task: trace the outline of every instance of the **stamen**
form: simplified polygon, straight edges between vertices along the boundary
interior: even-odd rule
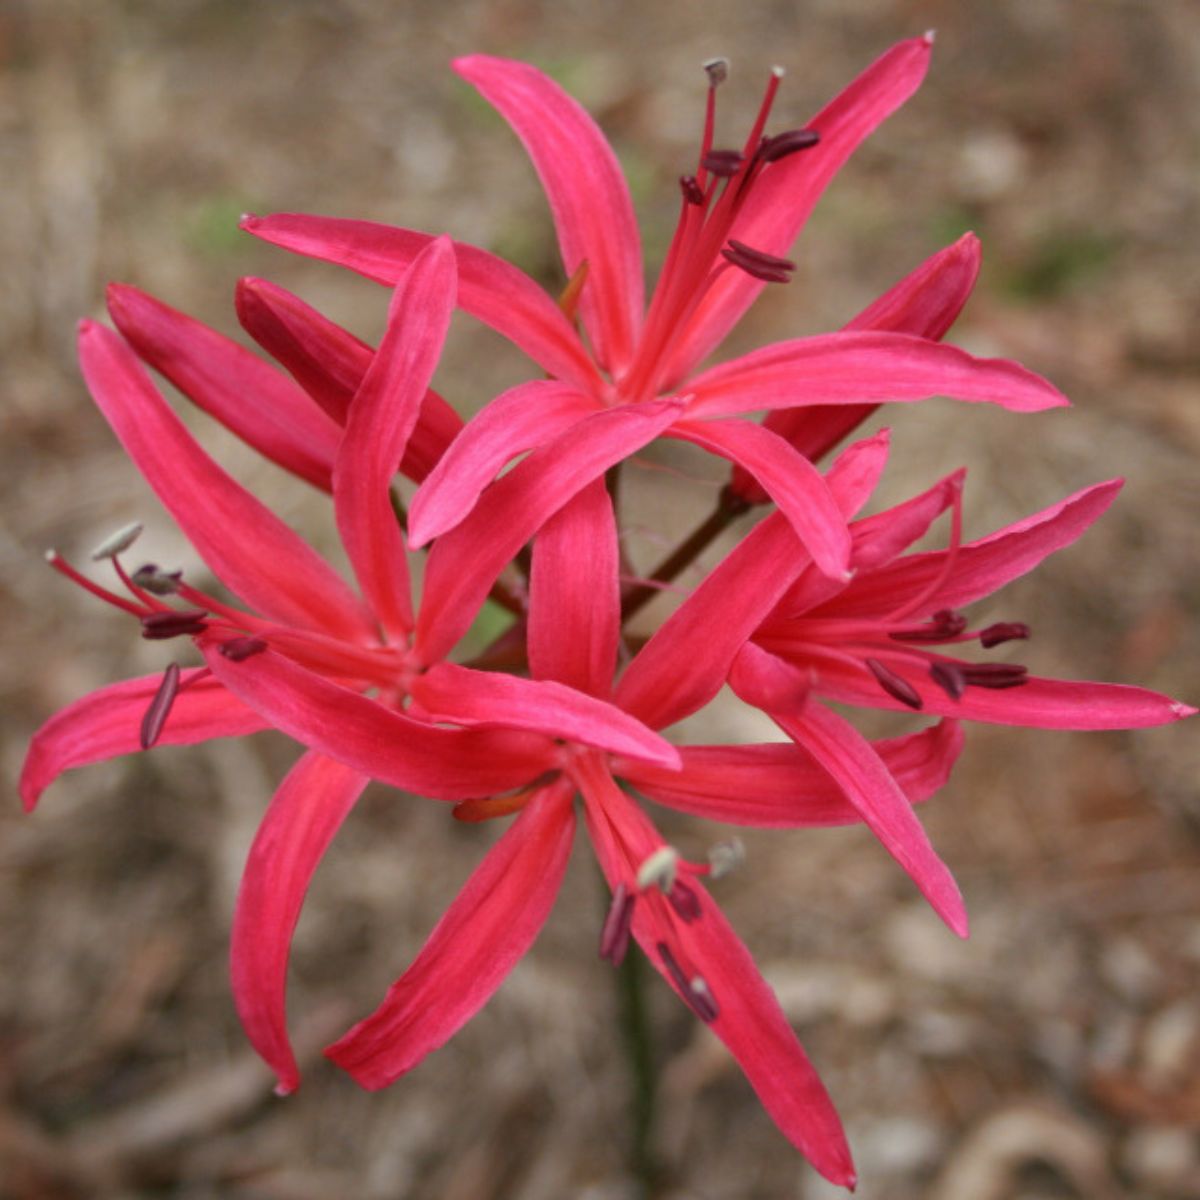
[[[961,668],[953,664],[942,662],[933,662],[930,667],[930,676],[952,700],[960,700],[966,688],[966,679]]]
[[[625,956],[629,944],[633,913],[637,897],[636,892],[630,892],[624,883],[619,883],[614,891],[611,904],[601,931],[599,957],[619,967]]]
[[[796,264],[790,260],[753,248],[735,239],[730,239],[726,247],[721,250],[721,254],[731,263],[756,278],[769,282],[788,283]]]
[[[667,894],[667,899],[678,916],[686,923],[692,923],[702,918],[703,912],[697,893],[691,887],[682,881],[677,881]]]
[[[170,663],[166,669],[163,678],[155,695],[145,713],[140,727],[140,744],[144,750],[152,747],[160,737],[180,687],[180,667],[175,663]]]
[[[1019,686],[1027,682],[1028,671],[1025,666],[1017,664],[993,664],[964,664],[960,669],[961,675],[967,684],[990,689],[1004,689]]]
[[[54,569],[93,595],[122,610],[140,618],[144,615],[144,608],[104,588],[85,577],[55,551],[50,549],[45,555],[47,563]]]
[[[680,854],[671,845],[663,845],[646,858],[639,867],[636,880],[639,889],[644,890],[650,887],[656,887],[665,894],[669,894],[675,885]]]
[[[114,558],[132,545],[143,531],[144,525],[139,522],[133,522],[119,529],[102,542],[91,554],[92,561],[99,561]]]
[[[667,944],[663,942],[657,942],[656,948],[665,969],[679,990],[684,1001],[701,1019],[708,1023],[714,1021],[719,1014],[718,1005],[706,981],[699,975],[689,977],[684,971]]]
[[[741,839],[735,837],[715,844],[709,848],[707,856],[710,866],[710,877],[715,880],[729,874],[742,864],[745,858],[745,847]]]
[[[923,709],[923,700],[914,687],[876,658],[865,658],[865,664],[884,691],[898,701],[915,710]]]
[[[713,175],[722,178],[731,178],[739,172],[744,162],[742,154],[735,150],[711,150],[703,157],[702,166]]]
[[[237,637],[221,643],[218,648],[223,657],[235,662],[240,662],[262,652],[267,649],[267,641],[260,637],[247,636]]]
[[[941,609],[934,613],[928,625],[914,629],[893,631],[888,636],[893,640],[907,642],[925,642],[934,643],[952,640],[964,632],[968,623],[966,616],[949,609]]]
[[[728,59],[723,57],[713,57],[700,64],[708,76],[710,87],[715,88],[724,83],[727,78],[730,64]]]
[[[681,191],[685,201],[689,204],[695,206],[702,206],[705,202],[705,194],[695,177],[691,175],[680,176],[679,182]]]
[[[179,636],[188,636],[203,633],[207,626],[206,620],[208,613],[200,608],[186,610],[170,610],[144,614],[140,618],[143,629],[142,636],[148,640],[165,640]]]
[[[807,129],[795,129],[764,138],[761,143],[756,155],[761,163],[771,163],[797,152],[816,146],[820,140],[819,131]]]
[[[981,644],[984,648],[991,648],[1011,640],[1024,640],[1029,638],[1031,634],[1030,626],[1021,622],[1002,622],[990,625],[979,632],[978,637]]]
[[[163,596],[175,594],[182,578],[182,571],[166,572],[153,563],[147,563],[135,571],[131,577],[133,583],[138,587],[154,595]]]

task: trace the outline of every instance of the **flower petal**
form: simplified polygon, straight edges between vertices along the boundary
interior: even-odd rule
[[[590,115],[554,82],[528,64],[479,55],[456,59],[452,66],[499,111],[525,146],[542,181],[553,215],[568,279],[586,262],[588,274],[581,296],[580,311],[600,364],[615,376],[629,364],[644,306],[643,269],[640,238],[628,188],[611,147]]]
[[[455,242],[461,307],[517,345],[549,374],[589,392],[599,387],[600,379],[576,332],[553,300],[527,275],[503,260],[469,244]],[[258,237],[296,253],[342,265],[376,281],[393,287],[403,271],[432,239],[430,234],[363,221],[283,213],[263,217],[247,216],[240,227]]]
[[[293,767],[274,796],[251,846],[236,902],[231,937],[230,968],[235,1006],[249,1041],[278,1077],[277,1094],[286,1095],[299,1085],[299,1072],[287,1033],[286,1016],[286,977],[292,937],[310,881],[328,846],[368,782],[367,777],[331,759],[309,751]]]
[[[428,557],[415,645],[427,662],[443,658],[469,626],[501,571],[544,523],[587,484],[658,436],[680,414],[680,403],[668,399],[608,409],[581,420],[551,442],[544,443],[493,485],[467,519],[435,543]]]
[[[394,1082],[447,1040],[483,1007],[534,941],[556,898],[569,857],[575,825],[570,786],[560,780],[540,790],[471,876],[406,972],[392,985],[379,1008],[326,1050],[326,1054],[365,1088],[376,1090]]]
[[[392,506],[390,486],[440,356],[454,306],[456,284],[453,249],[448,237],[431,242],[397,284],[390,310],[387,331],[351,405],[345,431],[334,468],[335,513],[341,538],[364,593],[388,633],[397,638],[407,634],[414,623],[405,542]]]
[[[318,752],[385,783],[419,795],[453,801],[484,796],[524,785],[555,764],[555,749],[550,739],[532,734],[440,728],[415,719],[309,671],[269,649],[239,663],[223,656],[215,638],[202,638],[199,644],[213,673],[227,688],[281,731]]]
[[[18,789],[26,811],[32,811],[43,791],[64,771],[140,751],[140,724],[162,681],[161,673],[100,688],[56,713],[33,735],[21,773]],[[270,723],[230,693],[202,669],[182,671],[178,691],[156,745],[189,745],[219,737],[240,736],[268,728]]]
[[[756,477],[790,523],[798,539],[811,556],[818,570],[834,579],[848,580],[851,542],[845,518],[824,479],[815,466],[780,437],[755,422],[735,420],[712,421],[679,421],[667,435],[697,444],[736,463]]]
[[[1066,398],[1046,380],[1010,360],[977,358],[957,347],[902,333],[868,331],[834,333],[776,343],[710,369],[689,384],[689,417],[726,415],[749,411],[815,405],[908,402],[944,395],[967,401],[995,403],[1014,412],[1032,412],[1068,405]]]
[[[671,767],[680,761],[677,750],[658,735],[611,704],[554,681],[525,679],[514,675],[476,670],[441,662],[413,681],[410,693],[430,720],[483,728],[507,728],[544,733],[559,740],[584,745]]]
[[[475,505],[482,491],[512,458],[558,436],[578,421],[599,410],[596,402],[569,385],[540,379],[514,387],[491,401],[468,423],[414,497],[409,512],[409,543],[415,550],[460,523]]]
[[[860,143],[917,90],[928,68],[933,39],[921,37],[902,41],[882,55],[805,126],[818,132],[822,141],[814,148],[784,159],[768,168],[755,184],[730,235],[765,253],[785,256],[826,187]],[[705,297],[674,353],[671,379],[681,380],[718,345],[766,285],[741,271],[726,271]]]
[[[681,747],[682,769],[675,771],[622,759],[613,761],[613,771],[657,803],[704,818],[746,826],[784,828],[855,824],[863,819],[842,789],[810,754],[792,742],[746,745]],[[965,741],[957,721],[945,719],[918,733],[870,743],[911,803],[925,801],[945,784]]]
[[[139,356],[202,409],[267,458],[327,492],[331,487],[330,473],[339,435],[336,425],[286,376],[241,346],[190,317],[130,286],[110,284],[107,291],[108,310],[117,328]]]
[[[535,679],[554,680],[604,700],[611,695],[617,660],[621,624],[618,539],[613,504],[603,480],[597,478],[547,522],[534,540],[530,581],[527,646],[530,671]]]
[[[352,591],[312,548],[236,482],[199,447],[144,374],[129,348],[118,337],[92,321],[80,324],[80,360],[90,391],[131,458],[190,541],[216,575],[241,598],[271,618],[353,640],[372,637],[372,623]]]
[[[235,298],[239,319],[244,329],[283,366],[340,427],[345,425],[351,402],[373,359],[373,349],[289,292],[265,280],[246,278],[239,281]],[[464,425],[460,417],[442,397],[430,388],[422,401],[420,414],[400,462],[399,472],[419,482],[425,479]]]
[[[849,723],[820,704],[807,701],[807,681],[792,667],[750,643],[739,656],[729,677],[732,688],[748,703],[763,707],[786,734],[810,754],[844,790],[846,797],[897,862],[903,867],[945,922],[958,936],[967,936],[967,916],[960,891],[944,863],[937,857],[906,796],[868,741]],[[798,700],[782,708],[779,701],[792,680]]]

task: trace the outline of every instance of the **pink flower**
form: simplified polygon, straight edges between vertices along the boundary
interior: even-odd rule
[[[484,409],[442,459],[414,499],[409,536],[414,547],[446,534],[477,542],[477,532],[461,533],[480,494],[512,457],[534,450],[510,475],[523,478],[525,498],[514,513],[513,538],[519,547],[586,483],[660,435],[690,441],[730,460],[755,479],[786,516],[821,571],[844,579],[850,540],[836,504],[809,460],[771,426],[744,419],[747,412],[823,408],[816,425],[827,426],[826,406],[850,407],[852,428],[866,405],[946,394],[1029,412],[1067,403],[1048,382],[1010,362],[979,359],[928,338],[930,319],[909,321],[873,309],[845,332],[779,343],[696,374],[696,365],[715,348],[768,281],[787,278],[785,254],[829,180],[861,140],[916,89],[927,67],[931,40],[919,37],[892,48],[803,129],[763,137],[780,77],[773,73],[758,117],[740,153],[713,149],[715,90],[722,68],[711,63],[709,103],[696,173],[683,179],[680,223],[650,303],[644,310],[640,240],[628,191],[610,146],[585,111],[542,73],[524,64],[479,56],[459,59],[454,66],[496,106],[526,145],[549,198],[568,279],[566,307],[577,310],[584,331],[580,334],[555,303],[517,269],[477,248],[457,243],[461,305],[526,350],[550,377],[507,391]],[[338,263],[390,283],[427,241],[429,235],[358,221],[280,214],[244,220],[245,229],[292,250]],[[461,585],[477,594],[491,563]],[[973,256],[973,241],[960,246],[960,255]]]

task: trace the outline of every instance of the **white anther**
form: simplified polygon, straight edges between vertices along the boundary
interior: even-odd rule
[[[730,873],[742,864],[745,858],[745,847],[742,841],[737,837],[714,844],[709,848],[707,856],[711,869],[711,878],[718,879]]]
[[[636,882],[640,890],[654,886],[664,893],[668,893],[674,887],[680,855],[671,845],[663,845],[644,860],[638,870]]]
[[[142,533],[144,526],[139,522],[133,522],[121,528],[104,540],[91,554],[92,561],[99,561],[114,558],[132,545]]]
[[[723,83],[727,78],[730,64],[728,59],[723,57],[715,57],[702,62],[702,67],[708,76],[711,86],[716,87]]]

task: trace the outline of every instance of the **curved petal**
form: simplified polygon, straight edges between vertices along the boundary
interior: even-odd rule
[[[529,152],[550,204],[568,279],[586,262],[588,274],[581,296],[580,311],[600,363],[613,375],[621,373],[630,361],[643,310],[643,267],[640,240],[631,199],[621,169],[605,137],[586,111],[549,78],[528,64],[479,55],[456,59],[452,66],[500,112]]]
[[[468,423],[414,497],[409,512],[409,544],[416,550],[460,523],[473,508],[483,490],[512,458],[554,438],[588,415],[599,411],[597,403],[571,386],[548,380],[538,380],[519,385],[496,397]]]
[[[334,505],[340,536],[364,594],[388,633],[397,638],[413,628],[411,590],[404,539],[391,504],[390,486],[440,356],[454,306],[456,284],[453,251],[448,237],[431,242],[397,284],[383,341],[352,402],[334,470]]]
[[[26,811],[32,811],[43,791],[64,771],[140,751],[140,725],[163,680],[161,673],[100,688],[56,713],[32,736],[17,788]],[[270,722],[247,706],[201,668],[181,672],[180,687],[156,745],[188,745],[220,737],[240,736],[270,727]]]
[[[1069,405],[1067,399],[1045,379],[1010,360],[977,358],[954,346],[902,333],[868,331],[834,333],[776,343],[708,370],[689,384],[689,417],[729,415],[750,411],[812,405],[859,404],[866,402],[911,402],[942,395],[966,401],[994,403],[1015,412],[1031,412]]]
[[[368,782],[367,777],[331,759],[309,752],[293,767],[274,796],[250,848],[235,907],[231,936],[230,969],[233,995],[238,1015],[249,1041],[278,1077],[277,1094],[287,1095],[299,1085],[299,1072],[287,1033],[286,1014],[286,977],[292,937],[310,881],[328,846]]]
[[[413,681],[410,693],[430,719],[473,727],[530,730],[558,739],[668,766],[679,764],[677,749],[615,706],[554,681],[526,679],[512,675],[476,670],[441,662]]]
[[[785,257],[827,185],[861,142],[917,90],[928,68],[933,39],[927,36],[902,41],[880,57],[812,119],[806,127],[819,132],[821,140],[816,148],[788,157],[768,168],[757,180],[730,235],[757,249]],[[757,297],[764,284],[741,271],[727,271],[719,278],[698,309],[673,356],[672,379],[679,381],[713,350]]]
[[[493,485],[467,519],[435,543],[428,557],[415,645],[427,662],[441,659],[466,631],[501,571],[551,516],[591,481],[654,439],[679,415],[679,402],[666,400],[606,409],[578,422],[553,441],[543,444]]]
[[[548,373],[586,391],[599,393],[600,379],[575,330],[554,301],[527,275],[503,260],[467,243],[454,243],[459,273],[458,305],[517,345]],[[430,234],[363,221],[284,213],[262,217],[247,216],[240,227],[262,239],[293,252],[344,266],[383,284],[394,286],[404,270],[433,238]]]
[[[805,702],[808,683],[786,664],[751,643],[740,655],[729,678],[732,687],[746,702],[763,707],[777,724],[827,771],[891,855],[911,877],[933,907],[951,929],[961,937],[967,936],[967,915],[960,892],[947,867],[935,853],[908,800],[871,744],[849,723],[819,703]],[[795,679],[799,700],[784,710],[777,706],[790,678]]]
[[[681,747],[682,768],[677,771],[622,759],[613,761],[613,770],[656,803],[708,819],[764,828],[789,828],[855,824],[863,819],[842,789],[811,755],[792,742],[746,745]],[[918,733],[870,743],[912,804],[928,799],[945,784],[965,742],[959,722],[945,719]]]
[[[780,437],[755,422],[735,420],[678,421],[667,435],[694,443],[735,462],[756,477],[790,523],[794,532],[820,572],[834,579],[848,580],[851,541],[846,519],[819,470]]]
[[[375,1090],[394,1082],[447,1040],[483,1007],[534,941],[556,898],[569,857],[575,825],[570,786],[559,781],[540,790],[471,876],[404,974],[392,985],[379,1008],[326,1050],[326,1055],[365,1088]]]
[[[239,663],[221,655],[217,639],[198,639],[212,672],[232,692],[274,726],[305,745],[377,780],[416,794],[451,801],[480,797],[522,786],[555,764],[555,749],[550,739],[536,735],[482,730],[446,729],[422,722],[304,669],[269,649]]]
[[[337,426],[286,376],[241,346],[190,317],[127,285],[110,284],[107,290],[107,307],[117,328],[138,355],[203,410],[268,459],[327,492],[331,489],[331,468],[339,436]]]
[[[618,539],[613,504],[603,480],[597,478],[547,522],[534,540],[530,580],[527,645],[528,662],[534,679],[554,680],[605,700],[611,695],[620,637],[621,616]]]
[[[371,639],[374,625],[349,587],[310,546],[222,470],[193,439],[144,374],[129,348],[118,337],[92,321],[80,324],[79,346],[83,373],[91,393],[133,461],[209,567],[237,595],[264,614],[282,622],[319,630],[352,641]]]

